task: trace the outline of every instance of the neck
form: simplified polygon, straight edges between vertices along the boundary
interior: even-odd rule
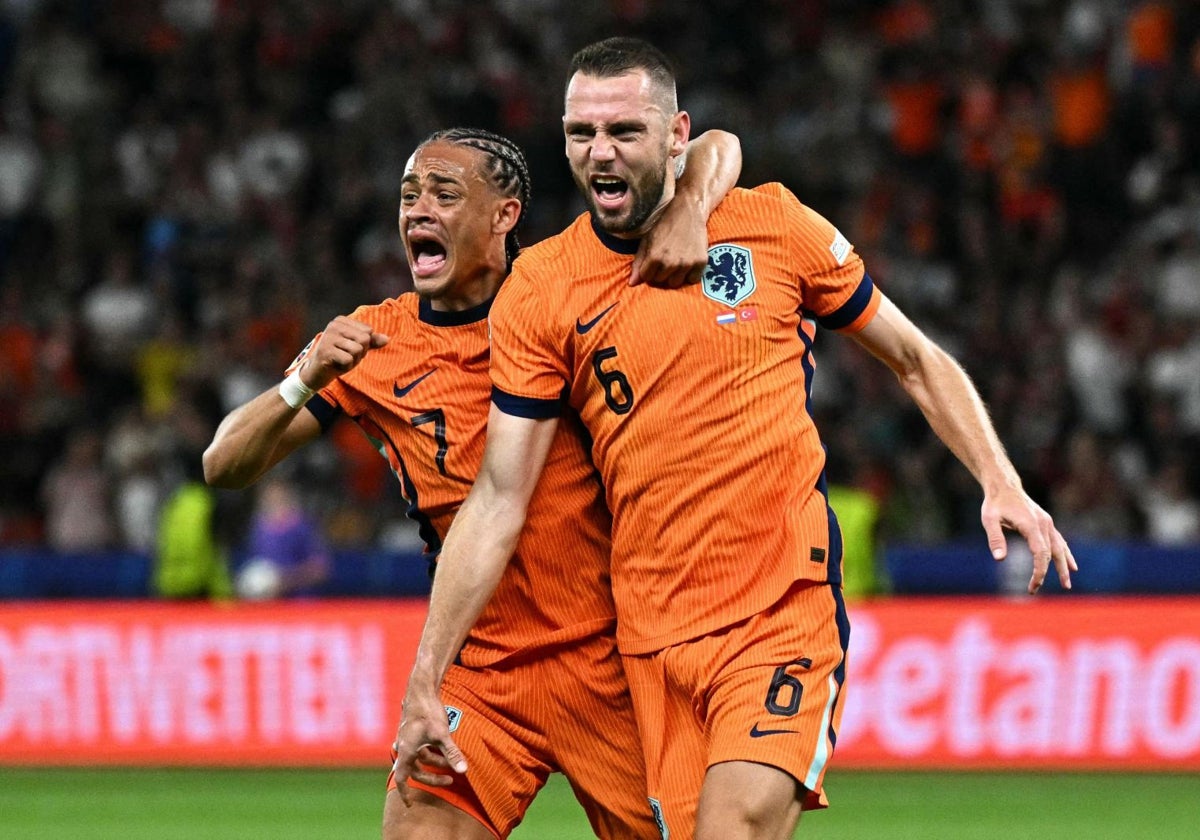
[[[493,261],[467,276],[453,279],[444,291],[436,295],[427,297],[430,305],[435,311],[458,312],[473,308],[495,297],[508,272],[506,259],[502,259],[498,265]]]
[[[615,233],[610,235],[624,239],[639,239],[645,236],[657,223],[675,196],[676,190],[676,176],[673,158],[669,163],[663,185],[662,193],[658,202],[642,224],[635,230],[627,232]]]
[[[659,202],[643,224],[636,231],[626,235],[627,238],[642,238],[655,226],[675,196],[675,185],[673,177],[668,177],[664,185],[663,194]]]

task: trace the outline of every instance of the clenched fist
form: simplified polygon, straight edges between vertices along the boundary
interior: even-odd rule
[[[322,389],[338,377],[357,366],[370,350],[385,346],[389,340],[389,336],[374,331],[370,325],[345,316],[337,316],[326,326],[313,350],[299,368],[301,381],[315,391]]]

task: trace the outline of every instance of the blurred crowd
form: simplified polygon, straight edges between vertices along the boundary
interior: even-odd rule
[[[776,179],[836,223],[861,252],[878,284],[959,360],[980,386],[1002,438],[1035,497],[1073,537],[1200,544],[1200,6],[1180,0],[882,0],[878,2],[693,0],[578,2],[563,0],[278,0],[0,0],[0,544],[43,543],[66,550],[112,547],[152,550],[159,511],[190,478],[221,416],[278,380],[288,363],[330,317],[411,287],[396,229],[398,183],[413,146],[435,128],[473,124],[510,135],[527,150],[535,189],[523,242],[553,234],[582,209],[564,162],[559,124],[565,67],[575,48],[609,34],[640,34],[662,47],[679,65],[680,99],[697,129],[732,129],[742,138],[745,186]],[[887,540],[938,541],[978,534],[979,490],[934,437],[887,370],[847,341],[821,334],[814,402],[830,453],[830,481],[870,494]],[[349,423],[300,459],[291,476],[333,545],[379,545],[408,538],[399,491],[381,460]]]

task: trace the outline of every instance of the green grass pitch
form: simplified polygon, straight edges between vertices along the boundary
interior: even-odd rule
[[[64,837],[87,837],[91,840],[320,840],[378,837],[383,775],[375,770],[32,769],[0,767],[0,839],[5,840],[57,840]],[[1162,840],[1200,837],[1200,776],[1022,773],[876,773],[831,771],[827,784],[835,806],[826,812],[806,815],[796,836],[826,840],[884,839],[889,840],[1062,840],[1153,837]],[[593,836],[562,777],[554,777],[514,836],[516,840],[579,840]]]

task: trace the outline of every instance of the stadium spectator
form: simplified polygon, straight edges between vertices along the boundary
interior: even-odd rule
[[[1147,532],[1152,542],[1164,545],[1188,545],[1200,543],[1200,504],[1188,495],[1186,467],[1182,460],[1172,460],[1162,466],[1152,479],[1144,497],[1144,513],[1147,519]]]
[[[680,90],[707,124],[759,128],[746,142],[745,183],[777,177],[809,203],[846,222],[845,234],[872,258],[880,284],[953,349],[1002,417],[998,429],[1006,443],[1025,437],[1031,413],[1003,410],[996,359],[1019,373],[1067,366],[1076,377],[1080,339],[1112,342],[1116,379],[1152,385],[1154,399],[1109,402],[1110,389],[1067,387],[1037,395],[1044,500],[1064,468],[1070,423],[1119,437],[1138,450],[1154,449],[1152,407],[1160,395],[1179,401],[1173,428],[1155,431],[1195,443],[1200,427],[1200,362],[1176,320],[1196,308],[1192,240],[1200,231],[1200,16],[1190,4],[1173,2],[984,3],[971,15],[940,14],[937,4],[894,0],[873,4],[765,4],[761,14],[730,16],[728,0],[674,4],[481,1],[467,15],[462,4],[364,2],[332,6],[289,0],[280,3],[16,4],[5,12],[9,49],[0,63],[0,277],[8,322],[53,342],[54,363],[63,374],[84,367],[63,408],[46,392],[33,410],[9,408],[4,439],[18,462],[5,468],[8,521],[45,522],[36,487],[71,428],[89,425],[107,435],[118,408],[141,399],[131,355],[77,353],[78,326],[174,310],[186,344],[231,394],[229,409],[261,390],[279,365],[257,356],[295,351],[273,326],[264,346],[248,346],[239,308],[269,300],[293,335],[307,335],[361,299],[382,299],[411,287],[394,249],[397,188],[405,151],[436,127],[456,123],[508,128],[527,150],[539,197],[530,210],[526,241],[537,242],[580,209],[556,145],[536,130],[562,99],[555,73],[574,46],[616,30],[651,34],[672,54],[698,57],[681,69]],[[1161,336],[1147,353],[1096,313],[1114,278],[1134,265],[1137,273],[1120,305],[1150,315],[1140,332]],[[937,458],[927,480],[944,511],[966,510],[976,502]],[[1081,289],[1073,319],[1026,317],[1050,309],[1065,270],[1079,273]],[[839,409],[871,417],[889,400],[884,391],[849,396]],[[99,311],[121,271],[130,309]],[[1187,497],[1200,500],[1200,476],[1191,458],[1184,477]],[[843,350],[818,342],[821,365],[836,369]],[[955,536],[974,528],[971,518],[954,514],[946,525]],[[894,466],[901,448],[895,440],[877,454]],[[896,109],[909,109],[920,118],[896,124]],[[140,345],[157,331],[150,327],[129,339]],[[856,445],[867,452],[880,443],[861,436]]]
[[[219,494],[204,483],[199,453],[185,459],[186,471],[183,479],[167,497],[158,521],[158,537],[152,579],[152,594],[162,598],[177,600],[209,599],[226,600],[234,595],[228,564],[228,535],[222,530],[222,516],[218,511]]]
[[[249,533],[244,545],[245,559],[234,579],[239,597],[255,600],[311,595],[328,579],[331,569],[330,554],[320,531],[320,526],[306,510],[294,485],[285,478],[272,477],[259,488],[255,514],[250,523]]]
[[[158,532],[158,518],[164,499],[163,477],[160,468],[167,451],[163,438],[165,429],[148,421],[140,405],[131,405],[119,412],[107,437],[104,455],[105,468],[111,479],[117,523],[124,547],[150,555],[154,552]]]
[[[64,453],[45,476],[41,490],[46,512],[46,541],[51,548],[66,552],[79,552],[109,548],[115,543],[115,537],[108,482],[102,468],[101,457],[103,440],[97,431],[79,428],[69,434]]]

